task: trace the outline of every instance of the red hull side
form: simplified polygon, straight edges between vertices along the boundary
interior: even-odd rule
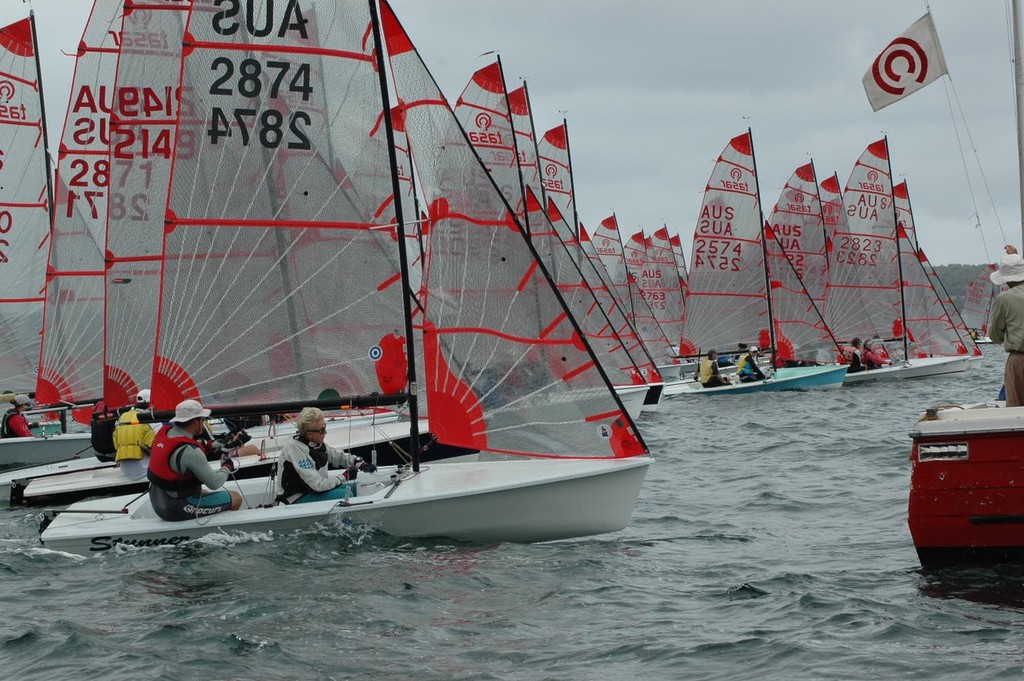
[[[912,458],[913,466],[908,513],[908,524],[921,562],[925,567],[967,563],[1018,561],[1024,559],[1024,432],[964,432],[932,435],[916,434]]]

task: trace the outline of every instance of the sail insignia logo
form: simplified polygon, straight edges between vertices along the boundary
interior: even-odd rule
[[[493,124],[492,118],[489,114],[485,113],[481,113],[476,116],[475,121],[478,128],[482,130],[487,130],[491,128]]]
[[[13,104],[17,90],[15,85],[11,80],[0,80],[0,120],[21,121],[27,120],[28,116],[27,107],[23,104]]]

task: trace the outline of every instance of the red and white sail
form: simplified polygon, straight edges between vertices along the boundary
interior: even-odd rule
[[[683,318],[685,321],[685,313],[686,295],[689,287],[688,282],[689,276],[685,256],[682,245],[681,238],[677,233],[670,237],[670,242],[675,261],[677,271],[679,279],[679,285],[683,295]]]
[[[427,292],[424,335],[426,392],[431,411],[431,429],[442,442],[507,453],[540,456],[618,457],[645,454],[647,449],[600,368],[591,349],[575,327],[524,229],[477,157],[456,118],[388,4],[381,1],[381,20],[398,96],[405,104],[406,126],[430,219],[424,286]]]
[[[998,287],[991,283],[990,274],[998,268],[993,264],[989,264],[979,270],[978,275],[967,283],[964,302],[961,309],[963,320],[968,328],[987,337],[988,329],[988,321],[993,301],[999,292]]]
[[[954,318],[936,287],[938,280],[918,240],[906,182],[902,182],[893,187],[902,271],[902,281],[906,322],[911,354],[918,357],[968,354],[967,346],[978,349],[959,319],[959,313],[953,308]]]
[[[538,146],[526,82],[522,86],[508,93],[508,99],[514,133],[516,137],[516,147],[518,152],[520,173],[525,187],[533,192],[535,196],[544,201],[546,194],[541,179]]]
[[[845,221],[840,220],[833,233],[829,264],[829,278],[826,296],[826,324],[840,341],[847,344],[854,336],[864,339],[875,338],[903,341],[904,327],[901,303],[899,254],[897,249],[891,175],[886,139],[881,139],[868,146],[856,163],[849,178],[843,198]]]
[[[718,158],[706,188],[694,235],[686,303],[686,320],[680,354],[693,355],[713,349],[734,350],[738,343],[769,345],[770,339],[762,238],[762,217],[755,173],[751,135],[747,132],[732,139]]]
[[[558,216],[557,222],[550,221],[539,197],[532,188],[526,188],[526,212],[515,211],[529,229],[531,241],[550,273],[570,311],[590,343],[610,380],[616,384],[643,383],[643,374],[640,367],[587,283],[581,265],[578,243],[572,229]],[[530,157],[526,149],[519,149],[519,141],[534,148],[532,159],[537,159],[527,101],[519,102],[519,114],[513,114],[511,96],[505,97],[505,82],[499,61],[476,72],[454,107],[455,113],[482,162],[510,205],[518,205],[530,168],[522,168],[519,160]],[[528,126],[529,134],[520,135],[514,130],[510,133],[503,122],[513,122]],[[512,146],[506,150],[499,146],[505,140],[510,140]],[[531,172],[536,175],[536,163]]]
[[[508,99],[501,64],[498,60],[476,71],[455,104],[454,110],[459,122],[508,203],[520,217],[524,217],[524,198]]]
[[[41,84],[34,44],[34,22],[27,18],[0,28],[0,391],[29,392],[35,388],[39,358],[50,219],[49,179],[47,170]]]
[[[76,402],[100,399],[103,391],[103,335],[106,226],[112,174],[109,152],[111,140],[110,116],[118,102],[114,85],[124,11],[124,0],[96,0],[79,44],[70,100],[57,158],[55,206],[48,263],[41,363],[35,398],[41,403]]]
[[[775,337],[777,362],[790,360],[805,361],[834,362],[840,348],[826,326],[821,313],[824,301],[827,270],[822,212],[813,165],[809,163],[798,168],[790,178],[773,210],[765,232],[765,244]]]
[[[560,125],[547,131],[538,142],[539,168],[542,183],[547,197],[554,202],[560,212],[575,228],[576,212],[567,127],[565,121]]]
[[[317,4],[315,14],[308,3],[266,4],[263,15],[227,11],[219,0],[194,0],[187,27],[188,45],[180,62],[182,100],[179,113],[163,250],[158,336],[152,385],[154,406],[165,409],[188,397],[216,404],[246,404],[315,399],[322,395],[394,394],[406,390],[408,361],[398,249],[391,151],[377,134],[389,115],[382,96],[369,3],[358,0]]]
[[[626,248],[621,238],[615,214],[603,219],[590,241],[605,267],[611,287],[631,324],[651,355],[659,365],[673,364],[676,353],[637,284],[628,262]],[[642,241],[636,247],[629,248],[629,257],[635,271],[646,258],[645,246]]]
[[[682,334],[683,316],[683,294],[676,262],[667,228],[663,227],[654,232],[652,236],[644,239],[644,248],[645,258],[635,276],[641,293],[648,304],[656,319],[671,344],[678,346]],[[644,238],[641,231],[631,237],[628,243],[635,251],[639,252],[639,238]]]
[[[178,105],[177,93],[184,27],[191,3],[178,0],[153,0],[137,6],[124,16],[123,33],[132,38],[123,42],[117,64],[115,86],[118,96],[110,118],[111,142],[108,162],[112,171],[105,237],[106,275],[105,279],[104,360],[103,400],[108,408],[134,403],[138,391],[149,386],[152,375],[160,288],[160,265]],[[187,134],[177,142],[182,154],[196,147],[196,140]]]

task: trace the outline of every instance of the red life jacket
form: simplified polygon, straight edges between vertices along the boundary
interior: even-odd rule
[[[183,496],[190,496],[198,494],[201,490],[201,483],[189,470],[184,473],[177,473],[170,465],[171,458],[186,445],[191,445],[203,450],[202,445],[190,436],[170,437],[168,434],[173,425],[164,425],[155,437],[151,450],[147,476],[150,482],[166,490],[176,492]]]

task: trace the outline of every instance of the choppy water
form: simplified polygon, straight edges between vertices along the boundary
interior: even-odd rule
[[[1024,675],[1024,569],[1005,567],[924,572],[919,567],[906,524],[910,441],[906,434],[922,409],[930,405],[988,400],[999,388],[1003,355],[998,347],[967,375],[843,388],[839,391],[678,399],[643,417],[640,425],[658,460],[647,476],[631,526],[616,535],[542,545],[471,546],[431,541],[406,541],[332,524],[298,534],[216,538],[181,548],[132,550],[84,559],[37,548],[37,512],[0,510],[0,675],[8,679],[420,679],[840,679],[1016,679]]]

